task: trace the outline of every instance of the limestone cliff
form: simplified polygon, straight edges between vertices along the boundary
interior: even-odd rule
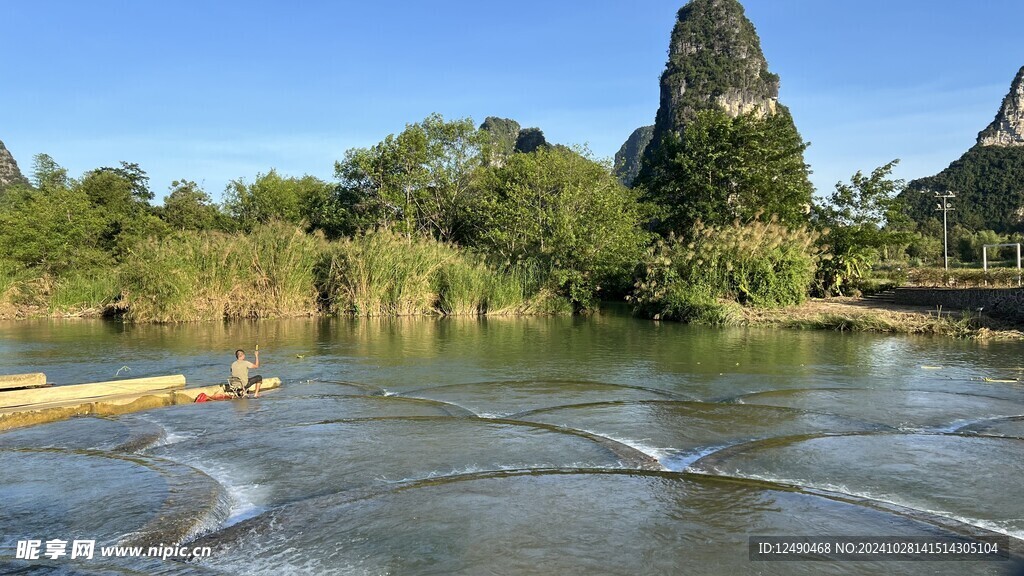
[[[540,128],[521,128],[520,124],[514,120],[496,117],[487,117],[479,129],[490,134],[490,145],[487,162],[501,165],[503,158],[515,153],[528,153],[533,152],[540,148],[550,146]]]
[[[680,10],[671,38],[668,63],[661,79],[661,100],[656,119],[653,139],[656,143],[669,131],[679,132],[696,111],[716,106],[733,116],[748,112],[773,113],[777,105],[779,89],[779,77],[770,73],[754,26],[746,17],[742,5],[736,0],[693,0]]]
[[[492,162],[499,158],[513,153],[521,130],[520,124],[514,120],[510,119],[495,117],[487,117],[481,125],[479,129],[486,132],[490,135],[490,141],[491,147],[490,152]]]
[[[901,195],[912,218],[923,225],[938,226],[933,195],[934,191],[951,191],[957,195],[954,204],[956,211],[951,215],[952,223],[971,230],[993,230],[1003,234],[1024,232],[1024,160],[1024,66],[1017,74],[993,122],[979,134],[976,144],[938,174],[912,181]]]
[[[545,137],[542,130],[538,128],[527,128],[520,131],[515,146],[515,151],[521,153],[530,153],[542,148],[550,146]]]
[[[631,186],[641,168],[643,155],[653,136],[654,125],[639,128],[633,132],[614,157],[616,174],[625,186]]]
[[[1004,99],[1001,107],[992,123],[978,135],[978,144],[982,146],[1024,146],[1024,67],[1020,68],[1012,84],[1010,91]]]
[[[671,37],[668,61],[660,82],[660,104],[655,121],[635,174],[624,168],[619,177],[625,182],[634,180],[652,158],[667,134],[680,132],[701,110],[718,109],[733,117],[743,114],[773,115],[785,108],[778,102],[780,81],[778,76],[770,72],[755,28],[738,0],[692,0],[679,11]],[[640,129],[629,138],[637,140],[631,144],[640,143],[648,136]],[[627,141],[620,154],[635,148]]]
[[[22,174],[15,159],[1,141],[0,143],[0,188],[13,184],[27,184],[27,180]]]

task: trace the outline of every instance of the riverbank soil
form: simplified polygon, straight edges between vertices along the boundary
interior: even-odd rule
[[[748,325],[814,329],[833,329],[839,331],[856,331],[915,334],[931,334],[980,339],[1024,339],[1022,328],[977,312],[941,309],[934,307],[904,305],[881,301],[847,297],[843,298],[811,299],[799,305],[773,309],[744,308],[744,317]]]

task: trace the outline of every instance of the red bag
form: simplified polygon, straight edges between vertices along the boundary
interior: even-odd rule
[[[207,394],[203,393],[201,393],[195,398],[194,403],[199,403],[206,402],[210,400],[210,398]]]

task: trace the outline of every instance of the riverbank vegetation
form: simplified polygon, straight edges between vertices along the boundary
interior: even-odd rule
[[[850,295],[913,281],[928,283],[1011,281],[1009,273],[955,272],[941,278],[932,266],[937,261],[935,235],[906,220],[898,196],[904,184],[891,178],[894,162],[840,184],[824,203],[812,203],[802,141],[772,116],[745,115],[738,118],[704,112],[648,159],[635,188],[623,187],[607,162],[597,159],[585,148],[548,145],[537,130],[531,147],[510,146],[499,119],[489,119],[478,129],[470,119],[449,121],[435,114],[370,147],[349,150],[336,164],[334,181],[283,175],[274,170],[230,182],[219,204],[192,179],[173,181],[161,206],[154,204],[146,173],[136,164],[99,168],[74,179],[48,155],[36,157],[32,186],[15,185],[0,191],[0,317],[47,315],[112,315],[136,322],[170,322],[337,314],[353,316],[559,314],[592,311],[601,300],[628,300],[641,317],[716,325],[786,324],[775,311],[791,311],[812,296]],[[880,319],[827,316],[792,321],[793,326],[969,335],[940,318],[932,328]],[[976,231],[954,231],[961,255],[1006,238]]]
[[[0,192],[0,306],[2,315],[93,314],[119,315],[130,321],[177,321],[329,314],[368,316],[427,314],[548,314],[590,310],[604,295],[623,296],[650,235],[643,229],[644,205],[584,148],[540,146],[530,153],[499,151],[491,134],[467,120],[447,121],[435,115],[370,148],[350,150],[335,166],[336,182],[282,176],[273,169],[250,182],[240,178],[230,183],[219,205],[192,180],[175,180],[162,206],[152,206],[147,175],[136,165],[96,169],[75,180],[47,155],[36,157],[33,186],[14,186]]]

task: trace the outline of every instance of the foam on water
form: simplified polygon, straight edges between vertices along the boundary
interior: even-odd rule
[[[692,464],[705,457],[715,453],[733,445],[718,445],[695,451],[689,451],[677,453],[662,463],[669,470],[677,472],[684,472],[705,473],[700,470],[692,468]]]
[[[855,497],[895,506],[901,508],[952,520],[968,525],[1009,536],[1024,542],[1024,530],[1012,528],[1001,522],[963,516],[944,510],[938,510],[920,506],[902,499],[898,495],[874,493],[874,492],[853,489],[846,485],[826,482],[820,483],[803,479],[797,479],[755,474],[742,474],[743,478],[771,483],[795,486],[815,491],[819,491]],[[703,469],[691,468],[690,472],[712,476],[719,475]]]
[[[230,500],[228,513],[222,527],[229,526],[258,515],[269,508],[260,503],[263,492],[261,485],[253,483],[248,484],[239,479],[239,474],[227,465],[206,465],[193,463],[188,464],[202,471],[222,485]]]
[[[168,432],[162,439],[150,446],[154,448],[171,445],[191,440],[199,436],[197,434],[189,433],[184,433]]]
[[[663,458],[664,459],[676,453],[674,450],[655,447],[645,443],[645,439],[639,440],[623,438],[608,434],[585,429],[577,429],[583,432],[598,437],[604,438],[627,446],[656,460],[664,466]]]

